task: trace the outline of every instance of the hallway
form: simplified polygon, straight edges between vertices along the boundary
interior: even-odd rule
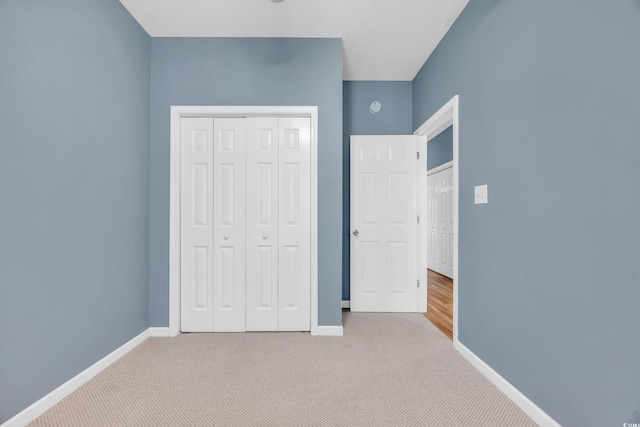
[[[445,276],[439,274],[431,270],[427,270],[428,283],[427,292],[427,312],[423,315],[451,340],[453,339],[453,280]]]

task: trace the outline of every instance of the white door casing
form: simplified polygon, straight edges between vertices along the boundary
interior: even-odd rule
[[[247,177],[246,218],[247,265],[246,274],[246,331],[278,331],[278,186],[278,160],[279,146],[278,117],[249,117],[247,121]]]
[[[246,330],[245,315],[245,176],[246,125],[244,118],[214,118],[214,151],[213,155],[214,171],[213,193],[214,227],[213,237],[214,241],[214,315],[213,332],[240,332]]]
[[[390,312],[417,312],[417,160],[416,156],[417,140],[416,136],[351,136],[351,237],[351,311]]]
[[[213,194],[211,190],[213,185],[213,143],[214,131],[212,118],[181,118],[181,151],[182,167],[181,192],[183,196],[183,202],[181,206],[181,226],[182,230],[181,249],[181,281],[184,285],[181,289],[181,301],[182,327],[184,331],[197,332],[211,331],[213,327],[213,226]]]

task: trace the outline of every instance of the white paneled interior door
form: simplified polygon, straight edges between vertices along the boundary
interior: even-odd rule
[[[429,208],[430,217],[429,215],[428,260],[428,268],[441,274],[451,278],[453,277],[453,194],[454,187],[453,182],[453,168],[451,167],[435,173],[428,176]],[[431,213],[435,213],[435,218],[432,217]],[[435,192],[431,198],[432,191]],[[435,233],[431,232],[435,229]]]
[[[351,136],[351,185],[351,218],[351,256],[351,310],[375,312],[414,312],[418,310],[417,264],[417,138],[413,136]]]
[[[211,331],[213,327],[213,201],[213,147],[214,131],[212,118],[182,118],[181,123],[181,192],[182,196],[181,211],[181,282],[189,286],[181,286],[181,301],[182,331],[199,332]]]
[[[309,118],[271,117],[243,118],[181,118],[181,331],[186,332],[310,331],[311,323],[311,129]]]
[[[310,157],[311,141],[310,118],[279,118],[279,143],[280,147],[279,176],[279,286],[279,331],[297,331],[310,329],[310,280],[311,276],[310,255],[310,223],[311,219],[310,204]]]
[[[213,331],[218,332],[246,331],[245,316],[245,210],[246,118],[215,118],[214,123],[214,151],[213,155],[214,169],[213,196],[214,222],[214,316]]]

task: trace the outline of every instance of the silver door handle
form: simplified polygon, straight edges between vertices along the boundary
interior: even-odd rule
[[[353,231],[353,235],[356,237],[360,236],[359,235],[359,231],[357,229]]]

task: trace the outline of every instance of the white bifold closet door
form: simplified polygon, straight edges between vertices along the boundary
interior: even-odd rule
[[[213,332],[245,332],[245,172],[246,126],[244,118],[215,118],[214,123],[214,141],[213,162],[214,166],[213,191],[213,219],[214,223],[213,238],[214,245],[213,258]]]
[[[427,216],[426,214],[428,238],[427,239],[427,267],[434,271],[438,271],[438,249],[439,245],[438,230],[438,182],[432,174],[427,180]]]
[[[284,331],[310,331],[310,151],[311,147],[310,120],[306,118],[255,117],[251,118],[182,118],[182,185],[181,330],[185,332]]]
[[[207,332],[212,330],[214,301],[213,290],[214,231],[213,188],[214,176],[213,157],[214,123],[212,118],[191,118],[181,120],[181,243],[181,323],[184,331],[197,332]]]
[[[438,272],[448,277],[453,278],[453,167],[440,172],[439,183],[439,216],[438,220],[439,238],[439,261]]]
[[[311,265],[310,241],[311,229],[311,198],[310,151],[311,141],[310,118],[279,118],[279,171],[278,175],[279,203],[278,227],[279,235],[278,261],[279,281],[279,315],[278,331],[310,331]]]
[[[248,331],[278,331],[278,243],[279,239],[278,216],[279,133],[278,117],[272,118],[248,118],[247,123],[247,206],[246,217],[247,239],[247,257],[248,261],[246,295],[246,327]]]
[[[247,316],[246,330],[251,331],[310,331],[310,176],[310,120],[306,118],[247,118]]]
[[[429,232],[428,241],[428,268],[452,279],[453,275],[453,168],[447,168],[428,176],[428,228]]]

